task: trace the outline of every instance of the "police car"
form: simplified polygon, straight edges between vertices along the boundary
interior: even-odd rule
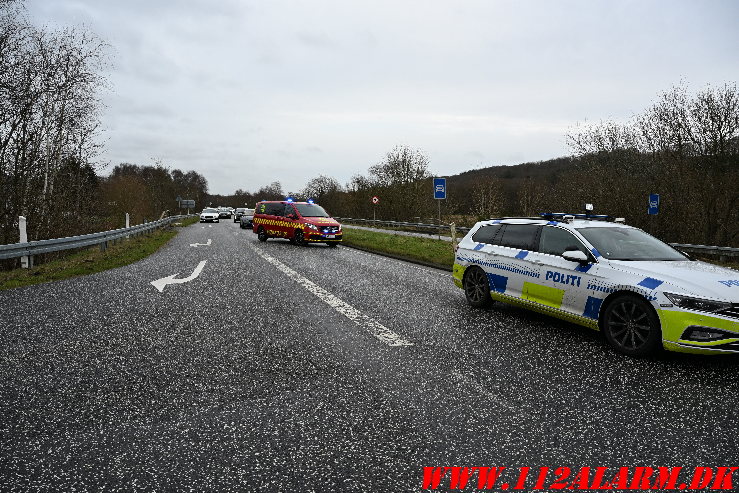
[[[625,224],[623,220],[600,215],[547,213],[537,218],[505,218],[478,222],[458,245],[453,270],[454,283],[464,290],[468,303],[475,307],[486,307],[496,300],[520,306],[602,331],[607,342],[617,351],[633,356],[645,356],[661,347],[674,351],[697,353],[720,353],[739,352],[739,272],[695,260],[639,229]]]

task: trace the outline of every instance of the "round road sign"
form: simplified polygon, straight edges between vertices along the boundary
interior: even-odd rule
[[[376,205],[377,204],[379,203],[379,198],[377,196],[373,196],[372,199],[372,203]]]

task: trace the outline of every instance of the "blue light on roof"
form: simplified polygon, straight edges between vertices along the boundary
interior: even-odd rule
[[[307,203],[312,204],[314,204],[314,200],[311,198],[310,197],[307,201]]]
[[[289,197],[285,200],[288,202],[293,202],[293,198]]]
[[[563,218],[566,216],[570,216],[575,219],[596,220],[613,221],[613,218],[611,216],[602,214],[572,213],[556,213],[548,212],[546,213],[539,213],[540,216],[546,219]]]

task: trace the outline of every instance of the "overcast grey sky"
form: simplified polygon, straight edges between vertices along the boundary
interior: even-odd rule
[[[658,94],[683,80],[691,90],[739,80],[739,0],[586,0],[576,1],[388,0],[357,1],[211,0],[25,0],[30,17],[38,26],[85,26],[112,45],[111,92],[104,94],[105,162],[151,164],[157,159],[174,168],[198,171],[208,179],[211,193],[229,194],[239,188],[251,191],[278,179],[286,191],[296,191],[317,174],[327,174],[344,183],[354,174],[364,173],[398,143],[421,149],[429,158],[432,172],[448,176],[477,167],[542,160],[570,154],[564,138],[568,128],[583,120],[626,119],[646,108]]]

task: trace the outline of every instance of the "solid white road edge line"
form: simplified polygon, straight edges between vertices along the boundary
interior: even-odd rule
[[[178,284],[190,282],[199,276],[205,265],[206,261],[205,260],[200,262],[191,275],[185,278],[181,279],[174,279],[179,274],[177,273],[173,275],[158,279],[150,282],[159,292],[163,292],[165,286],[169,284]]]
[[[413,343],[404,339],[386,327],[375,320],[365,315],[355,308],[298,273],[275,258],[263,252],[258,248],[250,244],[246,244],[251,248],[261,257],[316,296],[340,313],[348,318],[358,325],[367,329],[377,339],[390,346],[412,346]]]

